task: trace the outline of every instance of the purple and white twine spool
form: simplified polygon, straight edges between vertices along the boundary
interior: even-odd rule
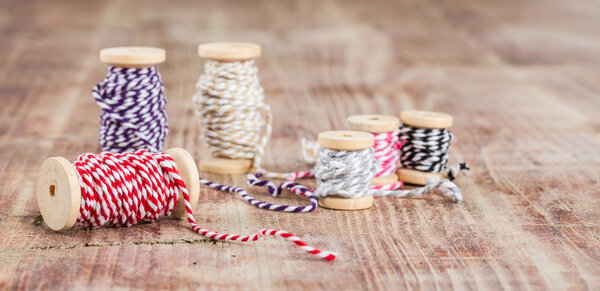
[[[162,152],[165,138],[168,132],[167,117],[165,109],[166,101],[164,94],[164,87],[159,73],[156,66],[145,68],[125,68],[109,66],[107,77],[93,88],[92,95],[99,106],[102,110],[101,115],[100,137],[99,141],[103,151],[116,152],[132,152],[140,149],[144,149],[153,152]]]

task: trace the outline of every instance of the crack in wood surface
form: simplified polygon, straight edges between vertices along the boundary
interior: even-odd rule
[[[224,244],[223,242],[219,242],[215,240],[211,239],[177,239],[175,240],[168,240],[160,241],[162,240],[150,241],[134,241],[123,243],[119,242],[105,243],[84,243],[80,245],[67,245],[35,246],[26,248],[29,250],[41,250],[64,249],[86,248],[93,247],[117,247],[131,245],[166,245],[189,244],[193,245],[198,244],[207,244],[216,245],[219,243]]]

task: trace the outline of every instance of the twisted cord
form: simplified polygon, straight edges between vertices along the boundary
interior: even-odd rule
[[[445,169],[443,170],[447,175],[450,181],[451,179],[451,181],[457,178],[458,173],[464,170],[470,170],[470,168],[468,164],[466,163],[460,163],[458,164],[453,166]]]
[[[99,142],[102,147],[103,151],[116,152],[130,152],[139,149],[145,149],[152,152],[159,152],[163,150],[164,141],[168,132],[167,117],[165,109],[166,101],[164,94],[164,87],[159,73],[156,66],[145,68],[123,68],[110,66],[106,77],[92,89],[92,95],[98,105],[102,110]]]
[[[399,130],[394,130],[396,131],[381,133],[372,133],[374,136],[374,157],[377,162],[377,172],[374,177],[378,177],[391,175],[395,175],[399,165],[400,155],[399,151],[401,144],[398,134],[399,134]],[[374,190],[396,190],[402,188],[404,184],[401,180],[388,185],[374,185],[370,188]]]
[[[398,134],[400,130],[395,130],[397,131],[383,133],[373,134],[375,142],[373,147],[374,149],[374,157],[378,162],[378,170],[375,177],[386,176],[394,174],[398,168],[398,164],[400,157],[399,153],[400,145]]]
[[[326,260],[333,260],[337,256],[333,253],[319,250],[308,245],[294,235],[283,230],[273,229],[261,229],[255,235],[245,236],[226,234],[220,234],[198,226],[193,215],[188,191],[183,180],[179,175],[175,162],[167,153],[160,153],[152,154],[142,149],[134,153],[115,154],[106,152],[99,155],[89,154],[82,154],[74,163],[81,188],[82,198],[78,221],[91,227],[96,227],[105,225],[122,226],[129,226],[142,222],[150,222],[172,213],[179,195],[183,195],[188,221],[194,231],[207,238],[216,240],[246,242],[258,240],[266,236],[278,236],[292,242],[305,251]]]
[[[205,74],[201,75],[197,85],[198,90],[194,97],[197,107],[197,114],[200,118],[203,131],[202,138],[213,156],[223,157],[231,159],[253,159],[253,168],[259,169],[262,155],[271,133],[271,121],[272,117],[270,107],[263,102],[264,98],[263,90],[259,83],[257,74],[258,70],[254,65],[254,60],[239,62],[223,62],[208,60],[205,66]]]
[[[272,115],[270,107],[264,103],[264,97],[263,90],[259,83],[258,70],[254,65],[254,60],[239,62],[223,62],[208,60],[205,66],[205,73],[200,78],[196,86],[198,90],[193,99],[197,105],[197,114],[200,118],[203,131],[202,138],[213,156],[223,157],[233,159],[253,159],[252,170],[262,174],[267,178],[294,179],[305,176],[308,172],[279,173],[266,170],[261,167],[261,159],[264,154],[264,150],[272,131]]]
[[[314,172],[317,182],[317,188],[314,192],[317,197],[322,197],[332,194],[352,198],[362,197],[367,195],[371,185],[371,180],[375,175],[377,171],[377,163],[373,156],[374,148],[354,151],[341,151],[324,148],[321,148],[319,158],[315,167]]]
[[[427,178],[426,185],[423,187],[417,188],[410,190],[379,190],[371,192],[373,196],[403,197],[411,197],[423,195],[436,189],[439,189],[442,194],[450,199],[452,202],[457,203],[463,199],[462,192],[459,187],[448,179],[441,179],[437,176]]]
[[[250,204],[258,208],[275,211],[290,212],[309,212],[314,211],[317,207],[317,197],[307,188],[300,184],[293,181],[287,181],[277,186],[271,181],[259,179],[262,174],[247,174],[248,179],[247,184],[250,186],[263,187],[267,187],[268,192],[274,197],[280,196],[284,189],[287,189],[294,194],[302,196],[308,197],[310,201],[310,205],[302,206],[294,206],[274,204],[261,201],[254,198],[243,189],[238,187],[219,184],[205,179],[200,179],[200,183],[211,188],[222,191],[238,194],[241,198],[245,200]]]
[[[447,173],[450,180],[454,180],[460,171],[469,169],[469,167],[465,162],[448,168],[446,166],[448,159],[447,151],[450,146],[450,142],[453,138],[453,134],[447,129],[430,129],[418,128],[403,124],[399,128],[399,138],[405,141],[401,148],[400,164],[405,168],[426,172],[443,172]]]

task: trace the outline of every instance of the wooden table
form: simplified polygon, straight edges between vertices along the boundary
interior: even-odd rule
[[[41,289],[126,287],[139,288],[353,289],[501,289],[598,289],[600,285],[600,38],[600,1],[357,1],[312,1],[301,2],[171,1],[2,1],[0,14],[0,289]],[[218,231],[249,234],[262,227],[283,228],[322,248],[339,252],[336,262],[323,262],[276,238],[248,244],[210,242],[190,231],[188,223],[169,219],[128,228],[103,228],[87,231],[81,226],[58,233],[35,221],[39,214],[34,191],[38,167],[47,156],[63,156],[72,161],[82,152],[98,152],[99,109],[90,95],[91,88],[106,75],[106,66],[98,60],[98,50],[115,45],[151,45],[167,49],[167,62],[159,66],[167,89],[169,125],[168,147],[180,146],[192,151],[197,160],[209,154],[198,139],[200,130],[191,101],[198,76],[203,72],[203,61],[195,54],[198,43],[229,40],[257,42],[263,46],[263,56],[256,62],[268,102],[274,110],[274,133],[267,150],[264,167],[274,170],[307,169],[300,155],[299,140],[329,129],[344,129],[346,116],[362,113],[398,114],[405,109],[437,110],[455,116],[451,162],[468,161],[473,169],[457,181],[466,198],[461,204],[450,203],[435,193],[418,199],[377,199],[373,209],[348,213],[323,209],[307,214],[275,213],[254,208],[235,196],[202,188],[196,216],[200,225]],[[276,199],[254,189],[258,199],[303,205],[306,201],[288,194]],[[244,176],[205,176],[216,181],[244,185]]]

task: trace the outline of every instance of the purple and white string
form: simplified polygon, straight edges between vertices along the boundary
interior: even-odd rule
[[[103,151],[112,152],[131,152],[142,149],[152,152],[162,152],[165,138],[168,132],[167,117],[165,109],[166,101],[164,94],[164,87],[159,73],[156,66],[145,68],[125,68],[109,66],[107,76],[93,88],[92,95],[98,105],[102,110],[99,142]]]
[[[300,184],[294,181],[286,181],[278,186],[268,180],[261,180],[262,173],[255,174],[247,174],[248,181],[247,182],[248,186],[266,187],[268,191],[273,197],[277,197],[286,189],[294,194],[307,197],[310,201],[310,205],[300,206],[291,206],[287,205],[273,204],[257,200],[247,193],[244,189],[234,186],[223,185],[201,178],[200,179],[200,183],[211,188],[222,191],[238,194],[241,198],[245,200],[250,204],[258,208],[275,211],[288,212],[310,212],[316,209],[318,204],[318,200],[311,190]]]

